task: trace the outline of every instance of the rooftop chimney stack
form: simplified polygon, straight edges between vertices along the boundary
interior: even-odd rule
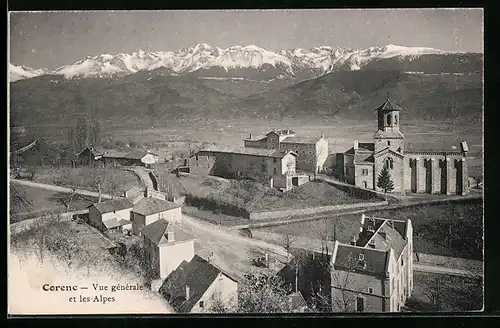
[[[252,134],[250,132],[249,137],[249,139],[252,139]]]
[[[356,238],[354,235],[351,240],[350,244],[354,246],[356,245]]]
[[[168,231],[167,234],[167,240],[168,242],[172,242],[175,241],[174,232],[172,231]]]
[[[371,248],[375,248],[375,240],[372,238],[369,242],[369,244],[368,244]]]
[[[465,141],[461,142],[461,144],[462,152],[467,153],[469,150],[468,146],[466,141]]]
[[[359,144],[357,140],[354,141],[354,146],[353,146],[355,151],[359,150],[358,149]]]

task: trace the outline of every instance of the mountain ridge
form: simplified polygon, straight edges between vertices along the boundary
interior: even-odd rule
[[[317,77],[334,71],[353,70],[360,70],[371,63],[383,60],[392,60],[396,62],[411,62],[423,56],[433,55],[438,56],[455,56],[466,58],[472,53],[448,51],[433,48],[400,46],[391,44],[383,47],[370,47],[366,49],[356,49],[322,46],[309,49],[300,48],[276,50],[267,50],[254,45],[240,46],[234,46],[224,49],[213,47],[205,43],[200,43],[193,47],[181,49],[175,52],[169,51],[146,52],[142,50],[131,53],[102,54],[94,56],[87,56],[72,64],[62,66],[53,70],[43,69],[35,69],[10,63],[9,68],[11,82],[43,75],[61,75],[68,79],[74,78],[123,76],[132,74],[142,71],[150,71],[161,70],[162,74],[173,75],[181,75],[190,74],[200,76],[210,76],[215,69],[217,76],[240,76],[253,75],[263,80],[269,80],[279,78],[294,78],[301,79]]]

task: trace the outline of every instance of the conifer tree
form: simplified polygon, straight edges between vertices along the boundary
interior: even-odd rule
[[[377,186],[382,189],[385,193],[392,191],[394,189],[394,185],[387,167],[384,167],[379,176],[378,177]]]

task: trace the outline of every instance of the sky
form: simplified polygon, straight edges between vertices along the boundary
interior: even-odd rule
[[[71,64],[87,56],[94,56],[105,53],[129,53],[140,50],[149,51],[175,51],[202,43],[225,48],[235,45],[255,45],[269,50],[276,49],[309,48],[320,46],[344,47],[358,49],[391,44],[434,48],[455,51],[483,52],[483,13],[481,9],[457,9],[359,10],[335,9],[302,10],[287,10],[153,11],[50,12],[11,12],[9,17],[10,25],[10,63],[23,66],[54,69],[63,65]]]

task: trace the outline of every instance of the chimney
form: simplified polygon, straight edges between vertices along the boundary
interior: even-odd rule
[[[359,144],[357,140],[355,140],[354,143],[354,147],[353,147],[356,152],[358,149]]]
[[[250,132],[249,137],[249,139],[252,139],[252,134]]]
[[[167,234],[167,240],[168,242],[172,242],[175,241],[174,232],[172,231],[168,231]]]
[[[185,285],[186,300],[187,302],[190,298],[190,289],[188,285]]]
[[[461,142],[461,146],[462,152],[467,153],[469,150],[468,146],[466,141],[462,141],[464,142]]]
[[[368,244],[371,248],[375,248],[375,240],[372,238],[369,242],[369,244]]]
[[[356,245],[356,238],[354,235],[351,240],[350,244],[354,246]]]

